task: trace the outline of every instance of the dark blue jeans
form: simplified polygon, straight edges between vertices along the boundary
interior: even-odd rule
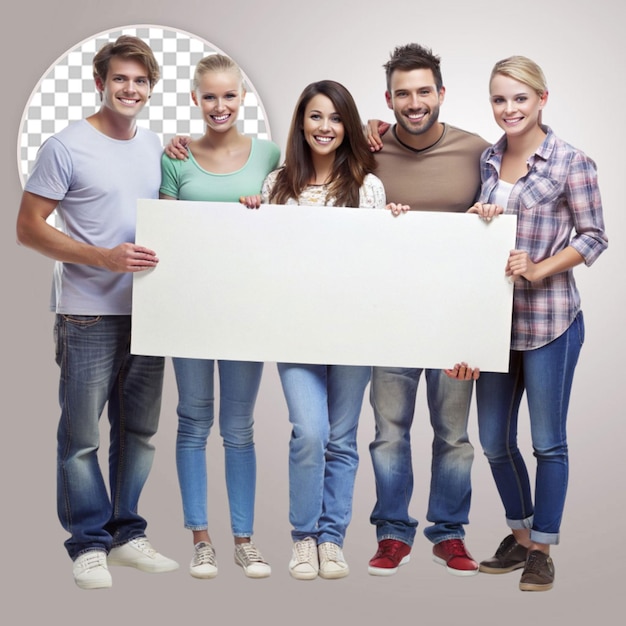
[[[477,382],[477,406],[480,441],[488,461],[505,510],[507,525],[513,529],[531,528],[531,540],[538,543],[557,544],[568,482],[568,453],[566,431],[566,421],[571,388],[575,368],[584,339],[584,320],[580,312],[565,333],[545,346],[530,351],[511,351],[509,373],[482,373]],[[525,391],[528,403],[533,451],[537,461],[534,503],[526,465],[519,449],[517,441],[519,405]]]
[[[130,355],[131,316],[87,316],[57,315],[55,324],[56,360],[60,368],[59,398],[61,413],[57,437],[57,501],[59,520],[71,536],[64,544],[72,560],[89,549],[108,549],[145,534],[146,522],[138,513],[138,501],[152,464],[154,449],[150,440],[157,430],[160,409],[164,364],[164,358]],[[108,490],[98,461],[99,437],[99,420],[106,404],[110,426]]]

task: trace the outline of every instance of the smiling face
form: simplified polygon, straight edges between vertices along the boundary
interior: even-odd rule
[[[200,107],[203,117],[208,129],[217,132],[226,132],[235,126],[239,110],[245,96],[245,92],[242,86],[240,77],[235,71],[207,71],[200,76],[197,89],[192,92],[192,98],[195,104]]]
[[[303,133],[306,141],[314,155],[323,156],[333,155],[343,141],[345,132],[343,122],[332,101],[326,95],[318,94],[311,98],[305,108],[303,120]]]
[[[390,77],[389,88],[385,95],[388,107],[393,110],[399,129],[400,135],[419,136],[426,135],[433,129],[433,135],[436,131],[435,125],[438,121],[440,106],[443,102],[446,88],[442,87],[438,92],[432,70],[428,69],[415,69],[409,71],[395,70]]]
[[[537,130],[540,120],[540,113],[547,101],[547,91],[540,95],[528,85],[503,74],[494,74],[490,84],[490,99],[494,118],[499,127],[509,136],[518,136]]]
[[[143,64],[135,60],[118,57],[111,57],[106,79],[96,78],[96,86],[101,95],[102,107],[117,115],[134,120],[141,111],[148,101],[152,90],[150,84],[147,70]]]

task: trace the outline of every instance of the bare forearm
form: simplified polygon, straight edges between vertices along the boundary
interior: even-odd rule
[[[39,218],[18,220],[17,227],[17,238],[19,243],[34,250],[43,255],[62,262],[89,265],[99,267],[106,267],[104,250],[94,246],[77,241],[68,236]]]
[[[556,254],[541,261],[536,263],[532,262],[527,253],[522,251],[512,251],[507,264],[506,272],[508,276],[522,276],[532,282],[542,280],[548,277],[568,270],[584,262],[584,258],[570,245]]]

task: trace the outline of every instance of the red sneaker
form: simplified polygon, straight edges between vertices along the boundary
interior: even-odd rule
[[[390,539],[386,539],[378,542],[378,549],[375,555],[369,562],[368,572],[370,575],[385,576],[389,576],[396,573],[399,566],[409,562],[410,556],[411,546],[401,541]]]
[[[433,546],[433,561],[439,564],[445,565],[448,572],[454,575],[463,576],[469,576],[478,574],[479,570],[479,565],[468,552],[462,539],[450,539],[438,543]]]

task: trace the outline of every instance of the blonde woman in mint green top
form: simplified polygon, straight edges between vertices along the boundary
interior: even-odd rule
[[[191,98],[200,107],[206,126],[205,135],[187,144],[188,159],[178,161],[163,154],[160,198],[199,201],[239,202],[239,197],[259,194],[264,178],[279,164],[280,150],[274,143],[248,137],[240,133],[236,125],[239,108],[245,96],[241,71],[232,60],[219,53],[204,58],[197,64]],[[225,451],[225,471],[231,523],[235,544],[235,561],[249,578],[269,577],[271,569],[251,540],[253,532],[256,474],[256,461],[253,434],[253,412],[262,374],[263,362],[218,361],[220,388],[219,426]],[[218,572],[215,553],[208,530],[206,444],[214,419],[214,360],[173,358],[179,398],[177,410],[178,426],[176,449],[177,470],[182,499],[185,528],[192,530],[194,549],[189,571],[195,578],[213,578]]]

